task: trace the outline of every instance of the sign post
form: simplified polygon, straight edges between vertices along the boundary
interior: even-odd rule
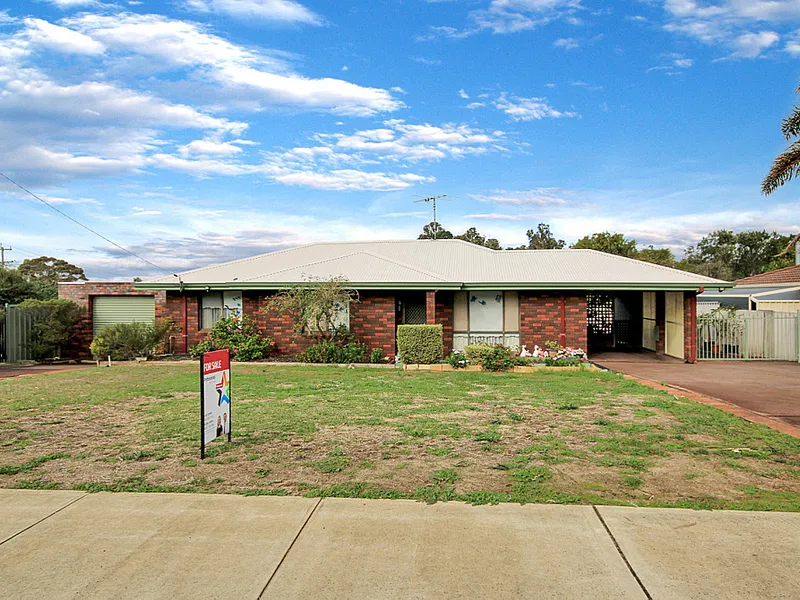
[[[226,349],[204,353],[201,357],[200,366],[201,401],[200,405],[201,419],[201,459],[205,459],[205,446],[213,440],[226,434],[230,443],[231,439],[231,384],[230,351]]]

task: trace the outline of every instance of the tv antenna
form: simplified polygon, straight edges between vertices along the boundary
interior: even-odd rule
[[[444,195],[433,196],[419,199],[414,201],[414,203],[419,203],[423,202],[428,203],[432,203],[433,207],[433,217],[434,229],[438,229],[438,225],[437,218],[436,214],[437,210],[436,206],[437,200],[448,198],[448,194],[442,194]]]

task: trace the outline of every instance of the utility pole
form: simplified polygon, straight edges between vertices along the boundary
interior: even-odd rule
[[[414,203],[418,203],[423,202],[427,203],[432,202],[433,206],[433,220],[435,233],[438,232],[438,225],[436,213],[436,206],[437,200],[447,198],[446,194],[441,195],[424,198],[414,201]]]
[[[5,256],[5,252],[7,251],[11,251],[14,249],[9,247],[4,247],[1,242],[0,245],[0,268],[6,269],[5,268],[5,263],[6,265]]]

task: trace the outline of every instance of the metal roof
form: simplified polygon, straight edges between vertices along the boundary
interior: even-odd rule
[[[402,241],[344,242],[315,243],[184,272],[179,277],[166,277],[136,284],[139,289],[205,288],[271,289],[319,278],[343,277],[362,288],[471,289],[697,289],[701,287],[731,287],[729,283],[695,274],[592,250],[494,250],[459,240],[408,240]]]

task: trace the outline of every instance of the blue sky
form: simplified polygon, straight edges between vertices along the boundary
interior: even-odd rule
[[[510,246],[524,242],[526,230],[545,220],[567,242],[601,230],[618,231],[645,243],[680,251],[714,228],[800,230],[800,184],[789,184],[769,198],[759,196],[759,183],[783,145],[778,124],[794,103],[800,72],[800,0],[636,0],[609,2],[587,0],[359,1],[341,3],[285,0],[175,0],[168,2],[49,0],[22,2],[0,2],[0,169],[74,217],[169,270],[181,270],[312,241],[413,238],[431,218],[429,207],[412,201],[426,195],[449,194],[439,207],[439,221],[456,234],[472,226]],[[0,187],[0,242],[15,248],[12,259],[51,254],[84,266],[92,280],[154,275],[158,272],[115,249],[7,185]]]

